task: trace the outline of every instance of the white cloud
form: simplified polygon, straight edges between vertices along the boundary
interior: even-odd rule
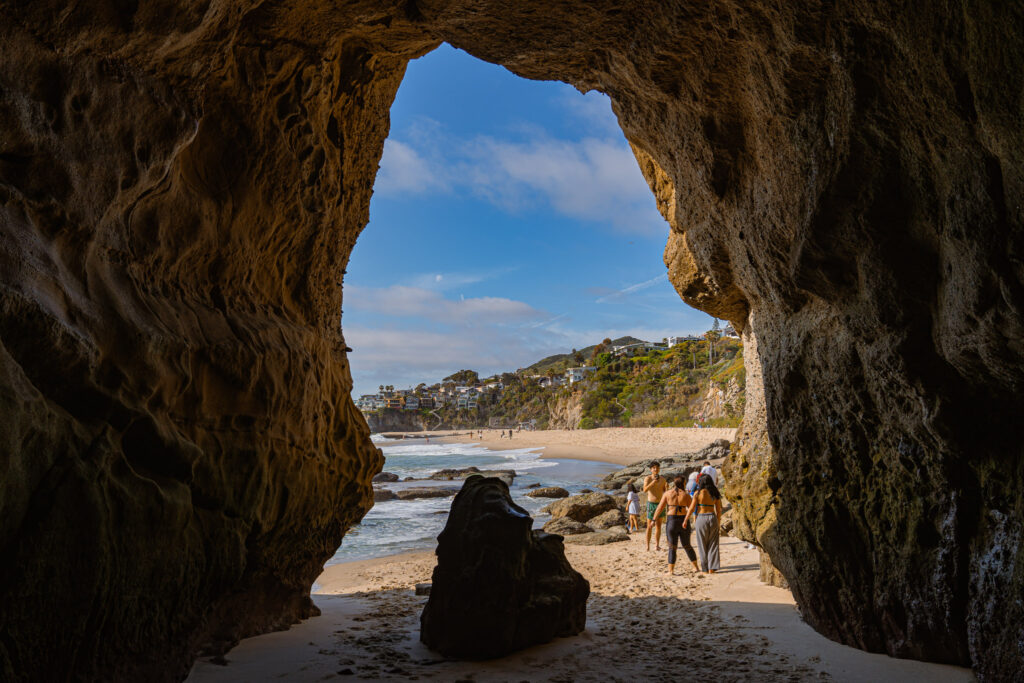
[[[656,208],[655,201],[629,147],[622,137],[590,138],[567,140],[551,138],[539,133],[524,140],[501,140],[487,135],[465,140],[447,136],[436,124],[412,131],[407,142],[389,138],[386,143],[375,190],[383,195],[404,197],[432,193],[470,192],[506,210],[519,212],[542,201],[564,216],[608,225],[631,232],[663,232],[668,229]]]
[[[385,143],[381,166],[374,185],[375,191],[388,195],[422,194],[429,192],[447,192],[449,187],[445,176],[435,172],[436,161],[425,158],[410,145],[388,138]]]
[[[459,324],[519,323],[547,317],[547,314],[523,302],[499,297],[479,297],[455,300],[446,298],[438,292],[421,288],[396,285],[385,288],[375,288],[346,285],[344,291],[345,309],[395,317],[415,317],[445,324],[461,323]]]
[[[426,273],[409,276],[403,280],[403,284],[413,287],[443,291],[491,280],[515,271],[518,267],[512,266],[505,267],[491,267],[484,271],[474,272],[464,272]]]

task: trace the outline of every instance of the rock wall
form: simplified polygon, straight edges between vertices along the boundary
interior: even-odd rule
[[[425,430],[423,420],[418,412],[389,409],[382,409],[363,416],[366,420],[371,433],[376,433],[393,431],[402,432],[413,432]]]
[[[573,430],[578,428],[582,417],[583,407],[582,400],[584,396],[580,393],[573,393],[557,398],[549,403],[549,416],[548,429],[556,429]]]
[[[807,621],[832,638],[870,650],[974,665],[983,678],[1007,678],[1024,666],[1019,627],[1024,614],[1024,460],[1021,456],[1024,314],[1022,202],[1024,10],[1019,3],[795,3],[431,0],[334,4],[191,0],[70,5],[41,0],[0,6],[0,453],[0,669],[6,678],[177,678],[199,647],[282,625],[312,612],[307,588],[346,530],[370,504],[369,480],[381,462],[348,395],[351,384],[339,322],[344,265],[363,226],[392,100],[407,61],[444,40],[528,78],[560,80],[607,93],[670,229],[664,258],[683,300],[734,323],[746,338],[747,415],[726,471],[738,529],[759,542],[791,585]]]

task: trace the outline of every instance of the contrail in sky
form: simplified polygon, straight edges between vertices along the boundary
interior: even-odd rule
[[[594,303],[606,303],[614,299],[646,289],[654,285],[663,280],[667,279],[667,273],[662,274],[649,280],[629,286],[619,291],[597,299]]]

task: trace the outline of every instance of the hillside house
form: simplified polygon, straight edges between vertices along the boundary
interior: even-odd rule
[[[643,341],[635,343],[613,347],[612,354],[615,357],[633,357],[637,355],[641,355],[655,349],[663,349],[667,347],[662,344]]]
[[[693,335],[685,335],[687,336],[668,337],[668,347],[670,348],[682,343],[686,341],[700,341],[701,337]]]
[[[583,380],[586,375],[596,371],[597,368],[593,366],[583,366],[579,367],[566,369],[565,376],[566,380],[570,385]]]

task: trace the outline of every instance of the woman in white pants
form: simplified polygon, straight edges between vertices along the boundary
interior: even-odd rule
[[[706,474],[702,474],[698,479],[698,485],[687,512],[687,518],[684,527],[696,510],[696,517],[694,525],[696,533],[696,543],[702,572],[713,573],[720,569],[719,546],[719,522],[722,512],[722,498],[712,478]]]

